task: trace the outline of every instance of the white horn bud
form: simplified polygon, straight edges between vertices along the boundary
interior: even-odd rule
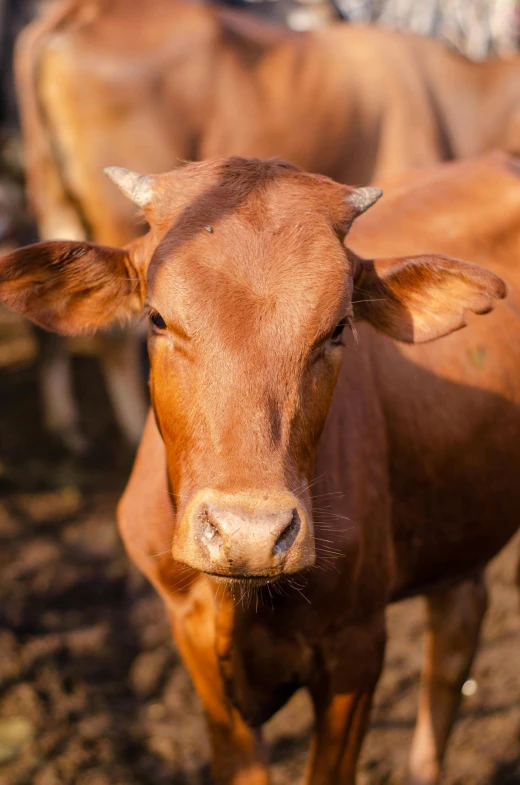
[[[383,194],[382,189],[375,187],[363,187],[358,188],[348,195],[346,201],[355,210],[356,215],[360,215],[370,208]]]
[[[104,169],[104,173],[110,178],[129,199],[141,208],[146,208],[151,202],[154,194],[153,183],[153,177],[149,175],[144,175],[129,171],[127,168],[112,166]]]

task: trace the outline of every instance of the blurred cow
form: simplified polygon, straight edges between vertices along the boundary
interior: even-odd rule
[[[61,232],[110,242],[134,235],[134,212],[114,197],[105,184],[101,169],[111,162],[145,170],[165,170],[185,159],[201,159],[223,153],[279,155],[309,170],[331,175],[342,182],[363,182],[453,157],[466,157],[495,146],[511,151],[520,150],[520,59],[477,64],[447,50],[435,41],[374,28],[357,28],[341,23],[302,35],[260,22],[243,13],[170,0],[150,0],[145,7],[137,0],[94,0],[85,5],[78,0],[63,0],[52,15],[29,27],[21,40],[18,58],[18,86],[26,146],[30,193],[44,238]]]

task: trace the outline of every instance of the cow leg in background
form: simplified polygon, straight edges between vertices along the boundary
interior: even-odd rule
[[[487,606],[487,593],[483,576],[480,572],[473,579],[427,597],[427,625],[423,666],[420,691],[418,719],[413,739],[410,757],[409,785],[434,785],[438,782],[445,749],[451,728],[460,702],[462,686],[468,675],[477,647],[481,625]]]
[[[140,337],[131,331],[113,328],[108,332],[99,334],[100,358],[108,390],[117,422],[128,443],[135,449],[139,443],[148,410],[148,404],[144,391],[142,379],[140,349]]]
[[[117,422],[129,445],[134,448],[138,445],[146,417],[148,406],[142,381],[140,354],[140,338],[135,334],[115,328],[107,332],[98,334],[96,341],[107,387]],[[35,327],[40,347],[39,377],[43,404],[43,418],[45,427],[72,455],[84,455],[89,447],[89,441],[82,433],[73,382],[71,358],[66,339]]]
[[[324,672],[320,675],[316,675],[309,687],[315,710],[316,724],[306,781],[306,785],[355,785],[357,762],[368,723],[373,696],[383,665],[385,643],[384,618],[378,618],[364,628],[348,627],[344,632],[346,641],[356,641],[356,649],[343,658],[339,652],[335,652],[341,663],[341,673],[337,674]],[[343,677],[349,682],[363,684],[365,688],[339,691]]]
[[[268,785],[269,780],[266,757],[259,731],[247,725],[237,710],[232,706],[225,693],[224,685],[216,654],[213,619],[203,618],[208,614],[214,614],[214,603],[211,599],[211,605],[206,602],[194,604],[194,610],[183,614],[180,621],[173,611],[170,616],[176,644],[181,652],[205,711],[212,750],[212,773],[216,785]]]
[[[39,328],[35,328],[40,348],[39,379],[42,398],[44,427],[74,455],[84,455],[88,448],[88,443],[79,426],[79,415],[73,390],[73,386],[71,360],[65,338],[45,331]]]
[[[519,596],[518,598],[519,600],[519,611],[520,609],[520,548],[519,546],[518,553],[518,561],[516,571],[516,575],[515,579],[518,592]],[[520,543],[519,541],[519,545],[520,547]]]

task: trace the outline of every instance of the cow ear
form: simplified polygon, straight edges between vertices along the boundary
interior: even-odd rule
[[[443,256],[431,255],[406,257],[383,260],[363,260],[358,257],[354,258],[354,290],[352,300],[356,320],[364,320],[396,340],[411,343],[421,343],[436,339],[465,326],[467,313],[484,314],[492,310],[496,300],[506,297],[507,287],[503,280],[491,272],[472,264]]]
[[[73,335],[92,331],[108,326],[118,319],[127,318],[141,306],[139,277],[131,262],[128,250],[102,246],[84,242],[60,241],[48,241],[21,248],[0,258],[0,302],[19,312],[46,329],[66,335]]]

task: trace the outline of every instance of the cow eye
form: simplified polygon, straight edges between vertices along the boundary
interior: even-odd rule
[[[347,319],[342,319],[337,325],[333,332],[331,336],[331,341],[334,343],[339,344],[342,335],[345,327],[347,323]]]
[[[157,311],[153,311],[150,315],[150,319],[153,325],[157,328],[163,330],[166,328],[166,324],[163,318]]]

